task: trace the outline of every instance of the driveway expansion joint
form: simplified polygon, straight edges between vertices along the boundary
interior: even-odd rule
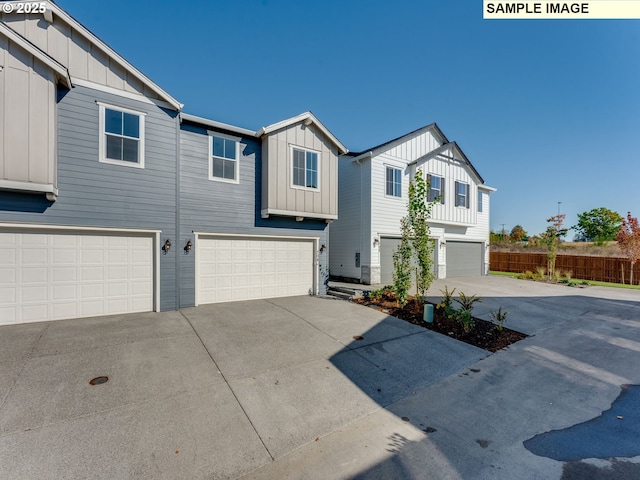
[[[223,378],[229,390],[235,399],[250,425],[266,451],[269,455],[272,461],[274,460],[273,454],[269,450],[263,439],[257,430],[256,427],[241,402],[236,393],[231,386],[228,380],[219,367],[213,356],[205,344],[203,340],[187,316],[180,310],[180,313],[190,325],[194,333],[200,342],[210,358],[217,371]]]

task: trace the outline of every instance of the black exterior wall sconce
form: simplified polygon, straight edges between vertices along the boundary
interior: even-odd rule
[[[162,247],[163,253],[166,255],[170,250],[172,245],[170,239],[167,239]]]
[[[319,250],[320,253],[324,253],[325,252],[327,248],[325,244],[322,244]]]
[[[192,249],[192,242],[189,240],[188,240],[184,248],[185,254],[188,254]]]

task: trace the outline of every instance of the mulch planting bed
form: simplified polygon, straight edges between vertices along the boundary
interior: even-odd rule
[[[465,332],[461,324],[442,315],[439,309],[434,308],[434,323],[428,323],[423,320],[423,304],[416,299],[410,298],[407,304],[403,307],[398,307],[396,299],[385,294],[378,300],[359,298],[352,300],[356,303],[375,308],[378,310],[416,325],[439,333],[474,346],[493,352],[500,350],[528,336],[527,335],[504,327],[501,331],[497,329],[495,323],[474,317],[474,328],[469,332]]]

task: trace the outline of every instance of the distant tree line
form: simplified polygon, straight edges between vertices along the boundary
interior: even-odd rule
[[[622,253],[631,261],[631,283],[633,283],[633,267],[640,259],[640,225],[637,218],[632,216],[629,211],[624,218],[620,214],[603,207],[578,214],[578,223],[571,227],[564,227],[565,214],[558,214],[547,219],[549,225],[545,231],[538,235],[529,236],[521,225],[514,226],[509,233],[490,231],[490,243],[510,242],[515,243],[526,242],[537,245],[544,245],[547,250],[548,263],[547,270],[551,276],[554,271],[558,245],[571,229],[576,230],[576,240],[581,241],[590,241],[600,246],[609,241],[616,241]]]

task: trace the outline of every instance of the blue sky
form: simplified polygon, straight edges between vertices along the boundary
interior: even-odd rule
[[[577,214],[599,206],[640,217],[640,20],[482,20],[482,0],[363,1],[335,0],[194,0],[190,1],[58,0],[60,6],[183,104],[186,112],[254,130],[310,109],[351,151],[361,151],[435,121],[451,141],[455,139],[487,183],[498,189],[491,200],[491,225],[494,231],[520,224],[532,235],[546,229],[546,219],[559,210],[567,215],[566,226],[577,224]]]

